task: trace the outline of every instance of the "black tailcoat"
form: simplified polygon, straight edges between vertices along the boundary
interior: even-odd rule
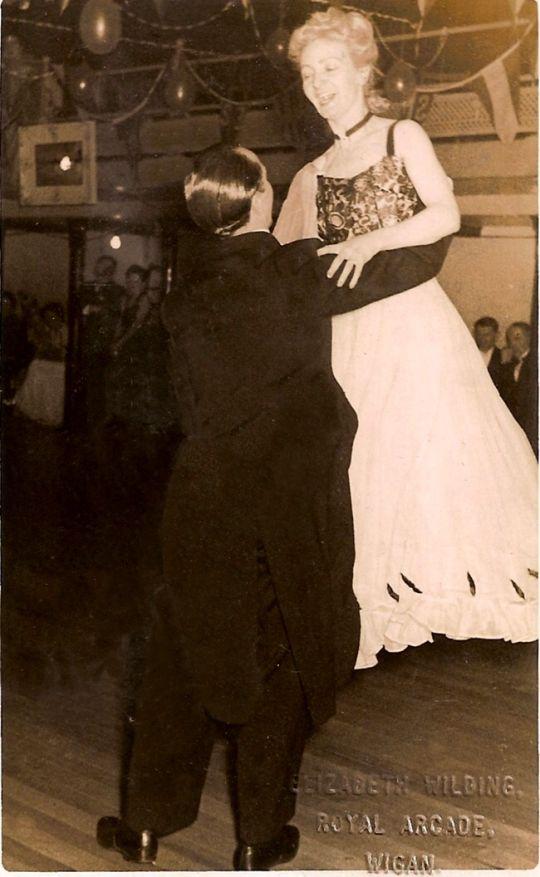
[[[366,265],[356,290],[338,290],[325,276],[331,257],[317,258],[315,241],[299,241],[284,247],[264,231],[225,238],[200,236],[184,247],[182,282],[164,303],[164,319],[171,337],[172,378],[176,386],[185,440],[180,448],[168,491],[164,519],[164,566],[170,601],[168,605],[202,702],[211,715],[226,722],[248,722],[261,691],[261,675],[257,659],[257,617],[261,606],[257,585],[257,545],[263,544],[292,650],[312,718],[317,725],[334,713],[336,684],[352,672],[358,644],[358,607],[352,591],[353,534],[347,471],[357,420],[331,370],[331,316],[408,289],[436,275],[442,264],[449,242],[380,254]]]
[[[497,389],[501,391],[502,372],[503,368],[501,349],[497,347],[494,347],[488,366],[488,371]]]
[[[521,367],[517,382],[514,378],[514,372],[516,364],[516,360],[503,364],[501,370],[501,380],[500,393],[514,417],[525,432],[537,457],[538,457],[538,384],[533,351],[531,350],[523,361]]]

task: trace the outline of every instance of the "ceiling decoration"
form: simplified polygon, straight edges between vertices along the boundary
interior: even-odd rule
[[[21,51],[4,53],[3,70],[8,82],[16,80],[18,95],[27,92],[23,103],[32,104],[29,88],[34,96],[35,121],[43,121],[44,104],[39,96],[40,86],[51,80],[64,97],[54,109],[54,120],[95,119],[119,125],[141,114],[181,116],[206,107],[223,111],[225,107],[242,109],[271,107],[293,94],[296,109],[303,107],[298,78],[286,59],[289,33],[313,12],[334,5],[363,12],[372,21],[380,48],[379,70],[383,90],[397,115],[412,115],[416,108],[429,105],[419,97],[468,88],[476,91],[491,114],[500,138],[510,142],[518,129],[519,82],[523,74],[536,75],[536,5],[534,0],[354,0],[348,3],[334,0],[202,0],[193,3],[174,0],[4,0],[3,37],[17,40]]]

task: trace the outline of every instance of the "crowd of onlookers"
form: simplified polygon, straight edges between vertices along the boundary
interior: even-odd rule
[[[118,420],[156,432],[166,429],[175,419],[167,366],[167,337],[161,321],[161,306],[164,294],[164,280],[161,266],[153,264],[147,268],[134,264],[127,269],[123,287],[116,282],[116,259],[103,255],[95,262],[93,282],[85,284],[80,296],[81,318],[79,322],[78,367],[79,382],[76,388],[80,412],[90,430],[94,430],[106,421]]]
[[[520,321],[512,323],[506,331],[506,347],[498,347],[499,331],[499,324],[492,316],[486,316],[477,320],[474,325],[474,338],[493,382],[513,415],[525,432],[536,454],[538,455],[538,384],[535,354],[531,353],[532,333],[531,327],[528,323]]]
[[[68,409],[65,405],[67,329],[63,305],[55,301],[41,306],[27,296],[2,292],[3,402],[28,418],[51,427],[66,424],[87,437],[93,461],[108,473],[107,479],[126,485],[152,478],[154,469],[166,458],[179,436],[176,406],[168,371],[168,339],[160,317],[164,288],[162,267],[154,263],[147,268],[134,264],[127,269],[124,286],[116,281],[117,263],[113,256],[103,255],[95,263],[92,281],[84,284],[78,292],[70,342]]]
[[[103,255],[95,263],[93,281],[84,285],[79,295],[78,332],[73,387],[78,422],[82,421],[89,432],[99,437],[104,431],[114,444],[119,435],[133,445],[149,444],[178,431],[176,411],[168,371],[166,334],[161,322],[160,310],[164,292],[164,278],[161,266],[152,263],[147,269],[135,264],[127,268],[124,286],[116,282],[117,263],[113,256]],[[65,366],[67,342],[67,330],[63,305],[52,300],[41,306],[27,294],[16,295],[4,289],[2,297],[3,402],[14,405],[26,416],[51,426],[61,426],[64,416]],[[506,346],[499,346],[499,325],[492,316],[484,316],[474,323],[474,337],[493,382],[515,418],[523,428],[536,452],[538,445],[538,396],[537,373],[531,347],[531,326],[525,322],[513,322],[505,332]]]
[[[105,474],[111,489],[123,493],[140,485],[151,486],[168,461],[179,434],[176,405],[168,369],[168,338],[161,320],[161,306],[165,290],[162,267],[152,263],[147,269],[134,263],[126,270],[124,286],[116,281],[117,263],[113,256],[103,255],[95,263],[93,281],[84,285],[79,296],[77,359],[74,368],[73,407],[72,418],[91,438],[96,463]]]

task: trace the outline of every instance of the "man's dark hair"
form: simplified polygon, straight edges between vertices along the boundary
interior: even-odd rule
[[[147,276],[147,271],[141,266],[137,264],[131,264],[126,271],[126,279],[130,275],[138,275],[143,282],[146,282]]]
[[[205,231],[222,235],[229,235],[246,224],[249,219],[253,195],[263,187],[264,169],[258,160],[241,147],[218,145],[209,148],[196,156],[192,173],[185,179],[185,191],[187,207],[194,222]]]
[[[530,339],[532,332],[531,327],[529,323],[522,321],[517,321],[508,326],[506,331],[507,339],[508,337],[508,333],[513,329],[520,329],[527,334]]]
[[[95,264],[96,266],[101,263],[107,262],[111,265],[113,273],[116,271],[117,265],[117,260],[111,255],[103,254],[98,257]]]
[[[474,325],[474,329],[481,328],[490,328],[495,332],[499,332],[499,325],[496,319],[492,317],[488,316],[484,316],[476,321]]]

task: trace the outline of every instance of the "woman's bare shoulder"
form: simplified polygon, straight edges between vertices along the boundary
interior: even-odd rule
[[[425,146],[432,143],[424,129],[419,123],[412,119],[403,119],[396,124],[395,133],[395,143],[405,149],[412,149]]]

